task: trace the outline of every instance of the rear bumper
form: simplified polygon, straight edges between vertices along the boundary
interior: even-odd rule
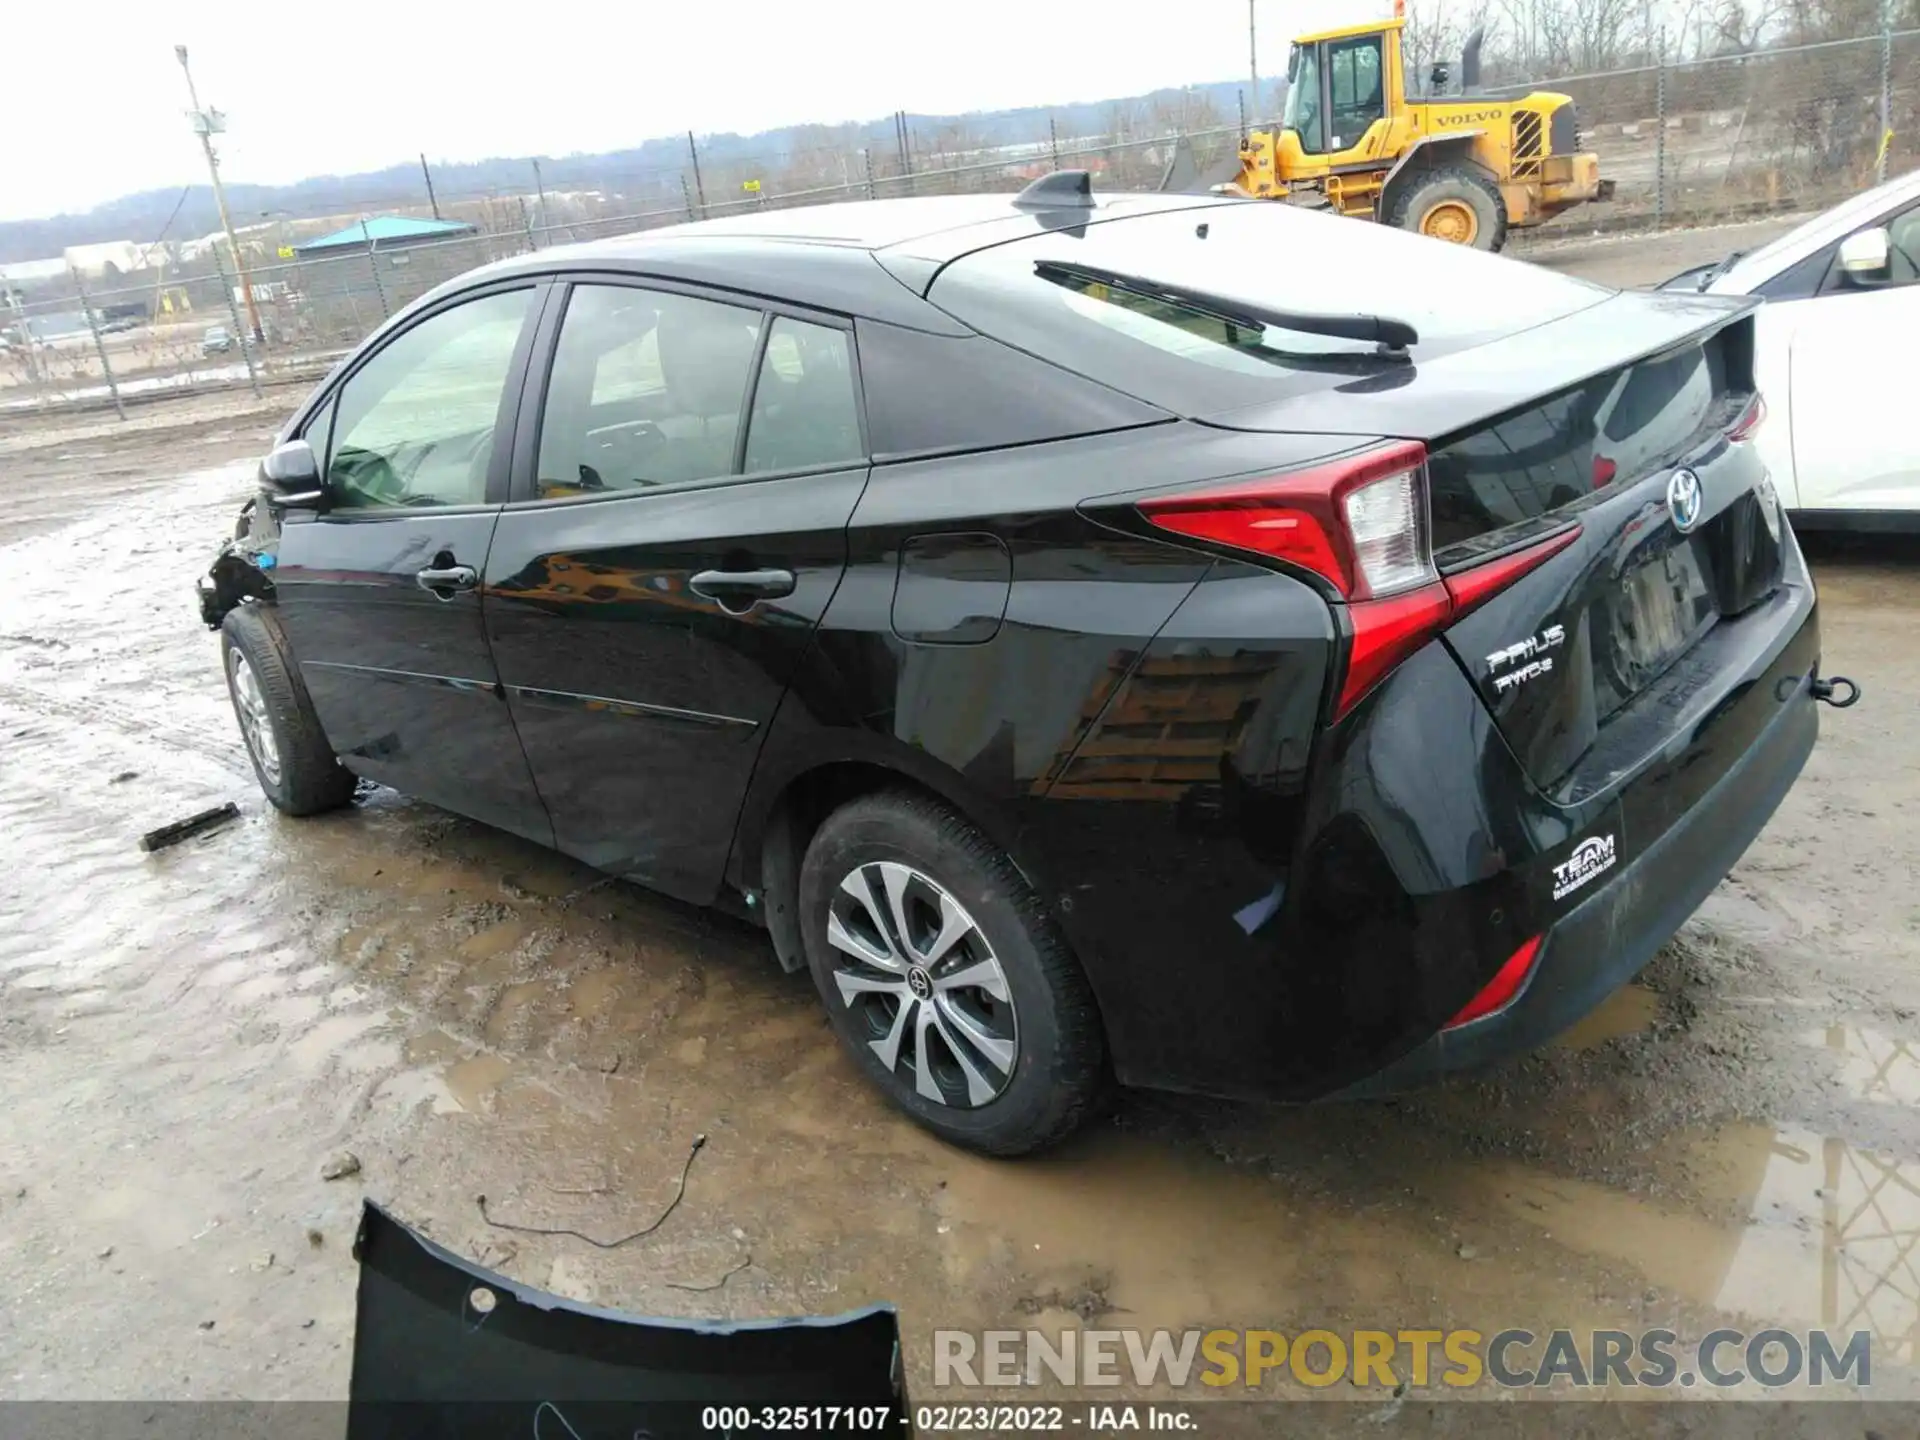
[[[1612,880],[1550,927],[1527,987],[1503,1009],[1459,1028],[1440,1032],[1381,1071],[1343,1090],[1335,1099],[1371,1098],[1417,1086],[1448,1072],[1479,1067],[1531,1050],[1568,1028],[1638,973],[1719,883],[1766,824],[1801,771],[1817,740],[1816,704],[1803,676],[1798,694],[1784,706],[1740,761],[1724,773],[1685,815],[1648,846]]]

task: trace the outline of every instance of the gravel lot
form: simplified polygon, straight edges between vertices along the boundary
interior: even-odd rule
[[[1642,977],[1560,1044],[1501,1071],[1393,1103],[1283,1110],[1137,1095],[1065,1152],[1030,1164],[986,1163],[941,1147],[886,1109],[842,1060],[804,976],[783,976],[757,932],[599,879],[577,864],[385,791],[320,821],[283,820],[257,794],[226,703],[214,639],[197,625],[188,591],[251,485],[249,467],[294,394],[150,407],[125,427],[109,418],[0,428],[0,813],[10,857],[0,891],[0,1395],[15,1398],[334,1398],[346,1393],[355,1272],[349,1249],[361,1195],[376,1197],[459,1253],[560,1294],[645,1313],[746,1317],[898,1304],[916,1398],[928,1397],[932,1327],[1123,1326],[1674,1328],[1688,1344],[1721,1323],[1872,1330],[1877,1393],[1912,1395],[1920,1300],[1920,892],[1915,885],[1920,572],[1894,548],[1816,550],[1827,667],[1864,683],[1860,707],[1823,714],[1823,738],[1801,782],[1726,883]],[[1533,247],[1530,259],[1617,283],[1651,280],[1779,231],[1771,226]],[[612,1251],[492,1229],[478,1213],[614,1236],[648,1222],[666,1201],[695,1132],[709,1134],[680,1209],[656,1235]],[[142,830],[230,798],[242,821],[155,857],[136,848]],[[345,1149],[359,1173],[323,1181],[322,1162]]]

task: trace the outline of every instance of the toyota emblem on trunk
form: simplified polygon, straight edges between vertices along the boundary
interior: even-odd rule
[[[1703,502],[1702,486],[1697,474],[1689,468],[1680,468],[1671,475],[1667,489],[1667,503],[1675,529],[1684,534],[1692,530],[1699,520]]]

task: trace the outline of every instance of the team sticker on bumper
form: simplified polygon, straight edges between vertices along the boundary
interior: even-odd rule
[[[1579,842],[1566,861],[1553,867],[1553,899],[1559,900],[1577,891],[1614,866],[1617,858],[1616,838],[1612,833],[1602,836],[1591,836]]]

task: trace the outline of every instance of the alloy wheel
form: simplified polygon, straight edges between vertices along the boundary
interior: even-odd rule
[[[836,953],[832,975],[842,1002],[864,1026],[870,1048],[883,1065],[922,1099],[959,1108],[977,1108],[998,1098],[1012,1078],[1018,1054],[1018,1028],[1012,996],[1003,966],[970,914],[932,878],[905,864],[884,860],[861,865],[843,878],[830,903],[826,937]]]
[[[237,712],[244,739],[250,752],[269,783],[277,785],[281,778],[281,761],[267,703],[254,669],[242,651],[236,647],[230,650],[230,671]]]

